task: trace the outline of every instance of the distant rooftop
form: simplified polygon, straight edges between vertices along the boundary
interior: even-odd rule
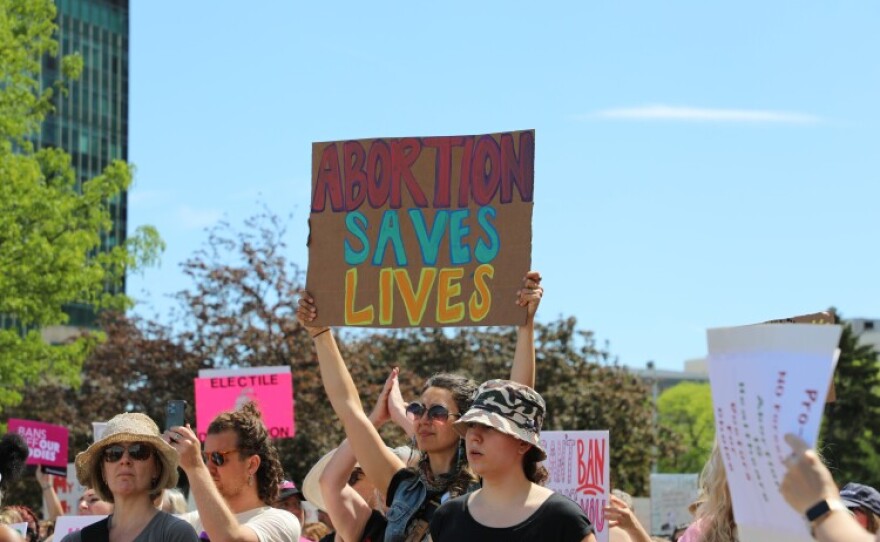
[[[880,351],[880,319],[858,318],[847,319],[846,322],[850,323],[854,333],[858,336],[859,343],[865,345],[872,345],[876,351]]]

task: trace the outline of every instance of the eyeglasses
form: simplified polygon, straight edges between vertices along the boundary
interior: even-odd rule
[[[220,467],[225,464],[227,455],[239,451],[234,449],[228,451],[220,452],[216,451],[208,453],[206,452],[202,452],[203,459],[206,465],[211,461],[215,466]]]
[[[446,422],[450,416],[461,416],[461,414],[455,413],[450,413],[448,409],[445,406],[438,404],[433,405],[429,408],[422,403],[414,402],[408,405],[406,409],[408,416],[415,420],[419,420],[423,415],[427,414],[427,418],[429,421]]]
[[[121,460],[126,451],[132,460],[144,461],[153,456],[154,450],[152,446],[142,443],[134,443],[127,446],[118,444],[109,446],[103,450],[103,457],[105,462],[110,463],[115,463]]]

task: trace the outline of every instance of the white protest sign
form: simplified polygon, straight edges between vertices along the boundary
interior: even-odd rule
[[[76,514],[78,506],[79,499],[86,489],[78,482],[74,463],[68,463],[67,478],[57,476],[53,476],[51,482],[61,504],[64,514]]]
[[[803,518],[786,504],[778,489],[786,469],[782,461],[792,451],[784,441],[785,433],[796,433],[809,444],[815,446],[823,408],[836,361],[841,326],[800,324],[780,325],[768,324],[708,330],[709,372],[716,426],[716,438],[724,461],[740,540],[786,542],[812,540]]]
[[[20,533],[25,540],[27,538],[27,534],[28,522],[19,522],[10,524],[8,526]]]
[[[689,505],[696,500],[698,493],[698,474],[663,474],[651,473],[650,478],[650,493],[652,534],[672,534],[676,527],[691,522],[693,518],[688,510]]]
[[[65,536],[72,532],[80,530],[107,517],[106,515],[88,515],[84,516],[74,515],[65,515],[57,517],[55,527],[55,533],[54,540],[60,540]]]
[[[610,489],[610,470],[609,431],[542,431],[540,437],[540,441],[548,456],[544,463],[549,473],[549,478],[545,486],[571,499],[582,508],[590,520],[596,532],[597,542],[608,542],[609,527],[605,519],[604,507],[608,505]]]
[[[94,421],[92,422],[93,434],[93,442],[97,442],[102,438],[108,422]]]

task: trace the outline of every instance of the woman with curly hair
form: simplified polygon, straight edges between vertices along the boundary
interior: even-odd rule
[[[680,538],[678,542],[737,542],[738,538],[733,513],[733,506],[722,456],[717,440],[700,476],[700,485],[698,498],[691,506],[695,517],[694,521]]]
[[[379,415],[368,417],[363,409],[357,389],[340,353],[330,328],[309,325],[318,315],[314,300],[307,292],[300,300],[297,316],[314,340],[322,378],[330,402],[343,424],[348,440],[340,446],[334,459],[340,473],[350,472],[356,459],[366,476],[375,486],[389,507],[385,517],[371,537],[389,542],[429,539],[429,521],[437,507],[451,497],[462,495],[475,486],[477,479],[468,468],[463,439],[451,426],[470,406],[476,383],[464,376],[452,374],[437,374],[425,383],[420,399],[404,407],[411,421],[400,421],[401,404],[379,401]],[[526,309],[526,324],[517,328],[518,336],[511,375],[512,379],[533,387],[535,375],[534,316],[543,293],[538,272],[529,272],[524,279],[524,287],[519,290],[517,303]],[[362,540],[369,521],[377,519],[368,505],[352,491],[346,491],[342,482],[336,494],[328,494],[329,485],[322,483],[324,500],[338,502],[336,517],[330,516],[337,529],[337,538],[349,542]],[[377,429],[390,418],[405,426],[410,425],[422,456],[417,469],[411,469],[384,444]]]
[[[255,404],[249,401],[238,410],[221,413],[209,425],[203,451],[196,435],[189,427],[173,427],[164,433],[164,439],[179,452],[181,467],[187,475],[198,510],[181,516],[204,538],[217,542],[229,541],[246,542],[295,542],[299,540],[301,527],[296,517],[288,511],[273,508],[283,472],[277,453]]]

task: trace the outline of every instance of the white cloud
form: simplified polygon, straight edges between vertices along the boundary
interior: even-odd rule
[[[221,211],[213,209],[196,209],[186,205],[183,205],[177,208],[177,218],[181,226],[185,229],[203,229],[214,225],[224,216]]]
[[[805,124],[813,124],[823,121],[820,117],[809,114],[785,111],[739,109],[705,108],[673,106],[659,104],[646,106],[626,108],[616,108],[601,110],[589,115],[577,117],[581,120],[593,119],[624,120],[655,120],[701,122],[756,123]]]

